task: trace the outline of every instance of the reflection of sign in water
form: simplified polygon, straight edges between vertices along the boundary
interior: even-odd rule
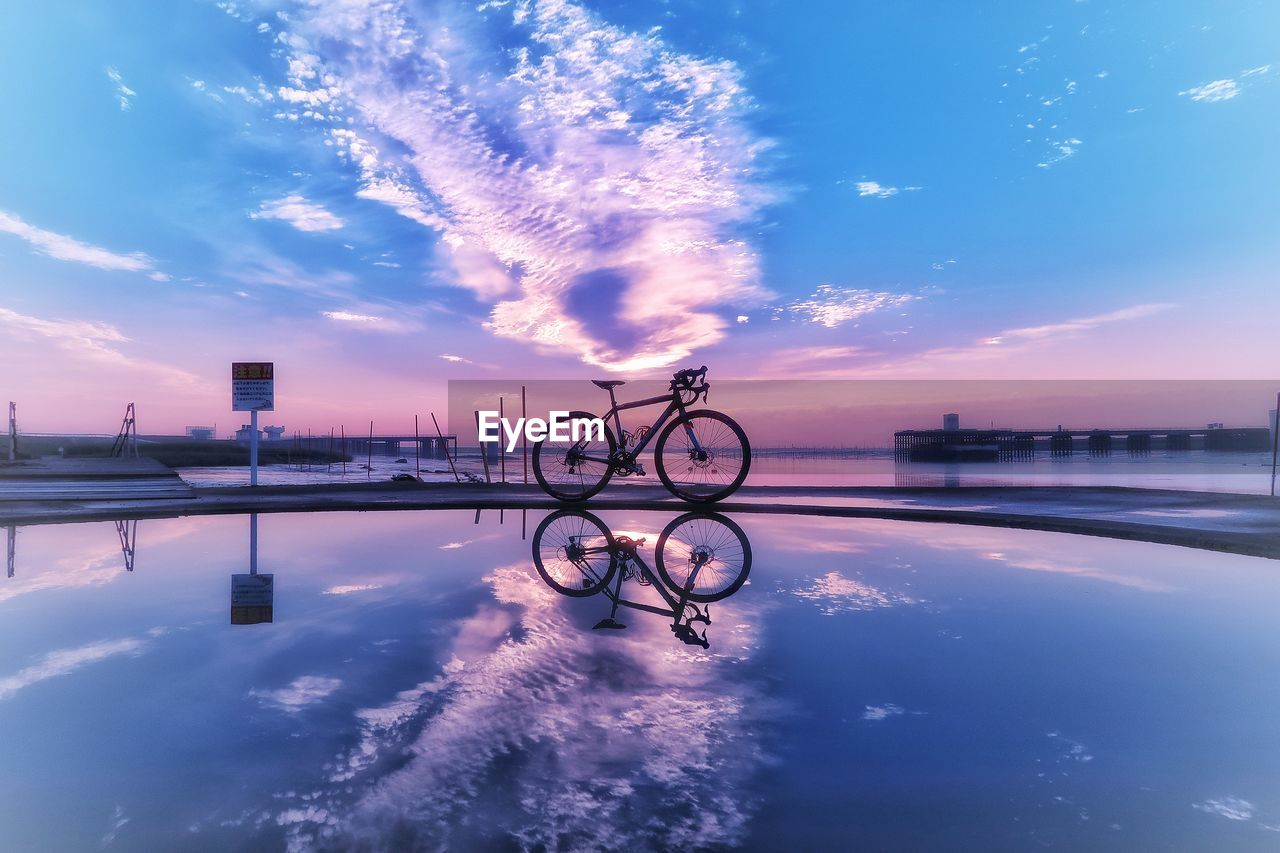
[[[233,411],[274,411],[274,371],[272,362],[237,362],[232,364]]]
[[[231,624],[253,624],[273,622],[273,608],[274,578],[273,574],[233,574],[232,578],[231,597]]]

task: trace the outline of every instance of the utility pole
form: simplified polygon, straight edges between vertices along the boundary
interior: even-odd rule
[[[16,407],[16,402],[10,401],[9,406],[8,431],[8,461],[15,461],[17,453]]]

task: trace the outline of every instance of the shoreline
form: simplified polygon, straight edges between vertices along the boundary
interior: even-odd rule
[[[1280,501],[1267,496],[1112,486],[940,487],[858,486],[744,486],[730,500],[704,508],[725,513],[767,513],[971,525],[1084,535],[1171,545],[1280,560]],[[380,483],[267,486],[187,487],[179,492],[127,495],[0,499],[0,527],[246,513],[441,510],[545,510],[573,507],[588,511],[635,510],[686,512],[700,507],[680,501],[658,486],[630,485],[615,487],[582,504],[566,504],[546,496],[537,486],[463,483]]]

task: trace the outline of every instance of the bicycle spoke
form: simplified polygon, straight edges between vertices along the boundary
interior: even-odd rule
[[[686,593],[692,600],[707,601],[718,600],[732,593],[743,583],[750,568],[750,550],[744,535],[738,527],[723,516],[708,516],[691,513],[678,519],[664,531],[659,543],[658,564],[663,580],[677,592]]]
[[[709,411],[691,414],[685,421],[676,423],[658,449],[660,472],[670,481],[669,485],[679,496],[695,500],[714,500],[725,496],[737,488],[745,477],[750,458],[744,435],[722,416]]]
[[[535,533],[534,542],[535,565],[546,581],[559,592],[571,595],[589,595],[599,591],[608,580],[612,564],[611,549],[607,532],[597,519],[582,513],[566,512],[547,517]]]

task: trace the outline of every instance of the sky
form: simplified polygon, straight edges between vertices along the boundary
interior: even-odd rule
[[[791,3],[344,0],[123,3],[19,4],[0,33],[0,91],[9,131],[0,136],[0,394],[17,402],[23,430],[112,433],[132,400],[144,434],[215,422],[224,434],[247,418],[230,411],[230,361],[276,362],[276,423],[302,430],[376,421],[392,432],[411,428],[413,413],[445,412],[448,379],[655,378],[705,363],[719,379],[1275,379],[1280,348],[1279,262],[1280,8],[1267,2]]]

